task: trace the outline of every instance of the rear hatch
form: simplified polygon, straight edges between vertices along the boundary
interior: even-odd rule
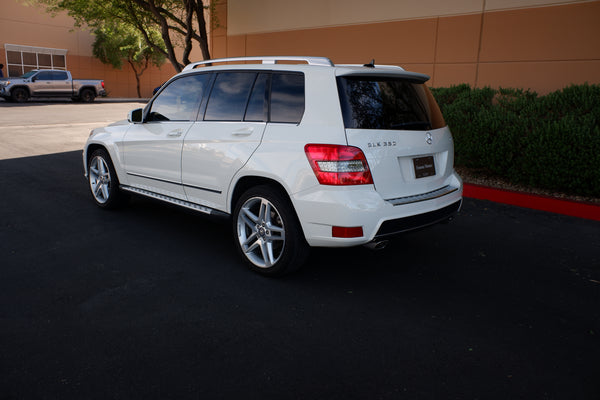
[[[337,76],[338,89],[348,145],[360,148],[366,156],[377,192],[386,200],[419,197],[425,194],[448,191],[447,185],[448,177],[453,173],[453,144],[451,134],[445,124],[433,97],[423,83],[429,78],[425,75],[403,72],[393,73],[389,70],[378,74],[375,69],[367,72],[353,72]],[[424,199],[437,196],[423,196]]]

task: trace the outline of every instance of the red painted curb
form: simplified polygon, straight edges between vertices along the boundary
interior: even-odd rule
[[[505,190],[496,189],[483,186],[464,183],[463,196],[483,200],[487,200],[527,208],[550,212],[559,214],[600,221],[600,206],[592,204],[582,203],[523,193]]]

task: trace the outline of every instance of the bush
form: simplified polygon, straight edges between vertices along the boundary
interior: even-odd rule
[[[517,89],[499,89],[483,88],[473,89],[464,84],[447,88],[434,88],[432,91],[454,136],[456,165],[483,170],[487,173],[521,184],[578,195],[600,197],[600,85],[576,85],[541,97],[534,92]]]

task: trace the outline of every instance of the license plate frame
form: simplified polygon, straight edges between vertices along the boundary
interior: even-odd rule
[[[435,162],[433,156],[426,156],[420,157],[413,158],[413,162],[415,174],[415,178],[418,179],[424,178],[437,175],[436,174]]]

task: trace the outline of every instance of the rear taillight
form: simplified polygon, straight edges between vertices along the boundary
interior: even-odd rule
[[[101,81],[101,84],[102,88],[105,88],[105,84],[104,81]]]
[[[322,144],[307,144],[305,147],[305,152],[312,168],[320,184],[327,185],[352,185],[373,184],[372,177],[364,153],[358,148],[349,146]]]

